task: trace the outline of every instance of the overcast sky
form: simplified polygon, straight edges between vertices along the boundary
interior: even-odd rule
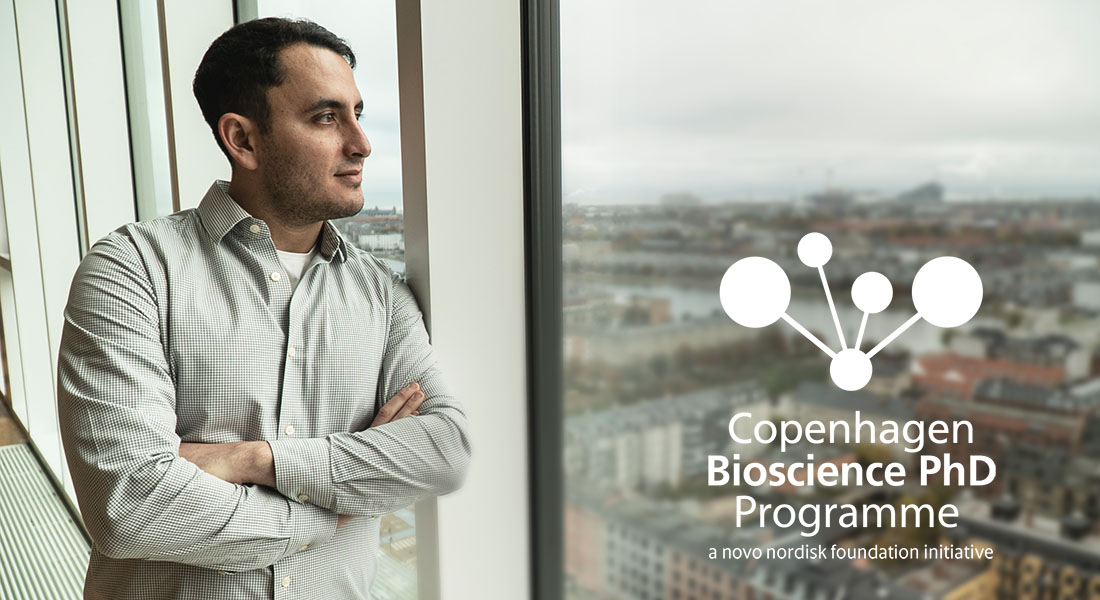
[[[827,185],[892,193],[933,179],[945,183],[949,195],[1100,195],[1100,3],[1089,0],[689,0],[561,0],[561,54],[564,190],[567,202],[654,202],[664,192],[691,191],[710,201],[805,193]]]

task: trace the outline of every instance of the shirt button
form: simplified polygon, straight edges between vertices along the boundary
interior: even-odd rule
[[[278,272],[272,272],[270,275],[270,279],[275,282],[281,281],[280,280],[282,275]]]
[[[218,574],[223,575],[227,575],[227,572],[224,570],[217,570]]]
[[[298,551],[304,551],[308,549],[309,548],[309,544],[304,544],[298,548]]]
[[[290,436],[294,435],[295,431],[295,427],[292,425],[287,425],[284,429],[285,434],[289,436]]]
[[[253,233],[260,233],[261,229],[260,225],[256,224],[252,224],[249,229]]]
[[[285,588],[290,586],[291,580],[290,576],[285,576],[281,581],[281,586]]]
[[[288,348],[288,356],[293,358],[296,354],[296,348],[292,346]]]
[[[297,496],[297,499],[301,502],[308,502],[309,498],[309,494],[302,493]]]

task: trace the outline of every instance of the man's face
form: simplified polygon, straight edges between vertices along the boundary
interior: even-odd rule
[[[361,187],[363,159],[371,153],[370,145],[357,120],[363,105],[349,65],[341,56],[330,50],[306,44],[296,44],[282,50],[279,57],[287,75],[284,84],[268,89],[267,96],[271,111],[269,131],[261,136],[257,152],[260,178],[273,207],[287,225],[303,225],[354,215],[363,207],[363,197]]]

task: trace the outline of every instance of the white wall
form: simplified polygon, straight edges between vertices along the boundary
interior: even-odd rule
[[[419,3],[397,3],[407,252],[409,280],[430,313],[432,340],[456,389],[467,402],[473,433],[473,462],[465,488],[438,501],[438,520],[425,519],[418,505],[418,535],[431,528],[438,529],[438,558],[421,553],[420,597],[427,599],[514,599],[530,595],[525,311],[521,54],[519,3],[501,0],[425,0]],[[439,580],[425,580],[434,560],[438,560]]]

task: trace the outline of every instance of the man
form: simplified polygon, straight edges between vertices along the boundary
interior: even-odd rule
[[[347,243],[328,220],[355,214],[362,208],[361,168],[371,148],[357,121],[363,105],[353,78],[354,54],[342,40],[313,22],[264,18],[233,27],[212,43],[196,73],[194,90],[205,117],[232,166],[231,182],[215,182],[197,209],[120,228],[96,244],[82,262],[71,288],[59,362],[59,411],[66,452],[83,517],[94,542],[85,589],[85,598],[135,599],[174,598],[367,598],[374,573],[380,515],[460,486],[470,457],[465,414],[440,377],[417,305],[408,287],[379,261]]]

